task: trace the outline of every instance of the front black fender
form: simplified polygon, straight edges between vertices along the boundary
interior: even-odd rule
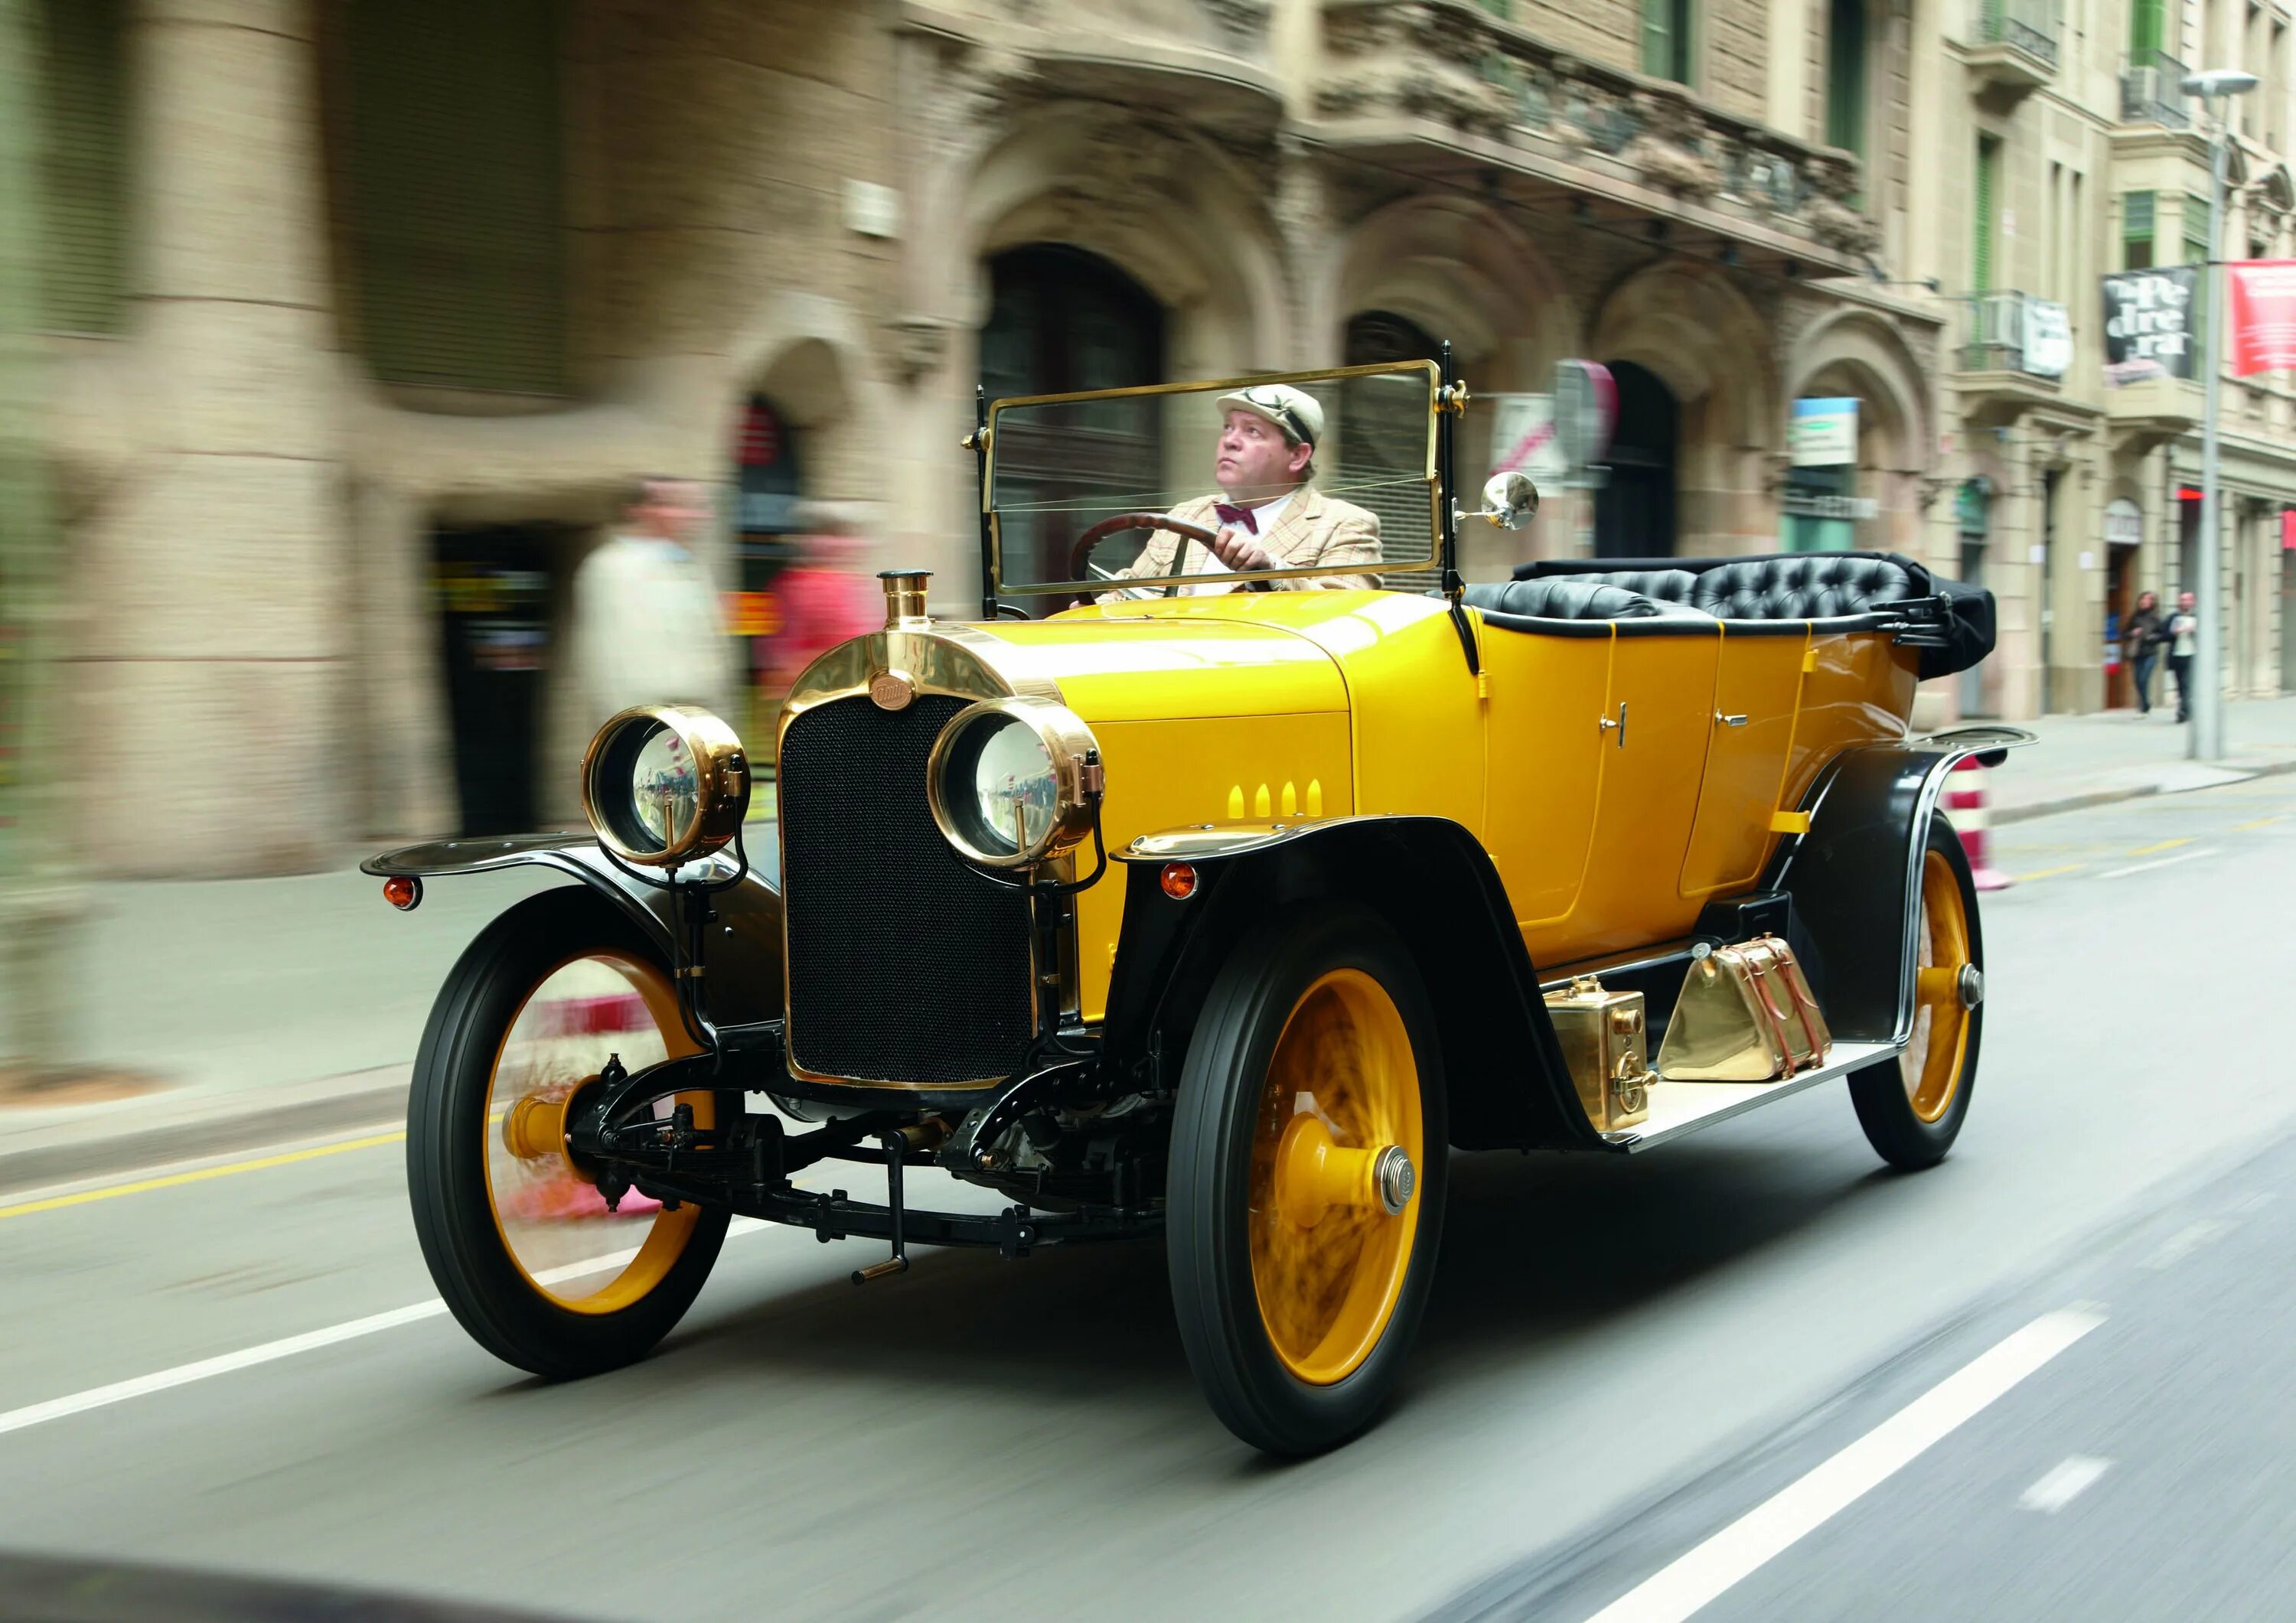
[[[1968,756],[1997,758],[2005,750],[2037,742],[2031,734],[2008,727],[1972,726],[1941,734],[1848,750],[1819,775],[1803,805],[1811,820],[1807,832],[1784,848],[1767,888],[1785,889],[1811,949],[1810,977],[1835,1037],[1865,1042],[1906,1042],[1914,1023],[1915,952],[1923,851],[1949,769]]]
[[[562,832],[427,842],[383,853],[359,865],[362,872],[377,876],[429,878],[533,865],[556,870],[588,886],[643,930],[669,963],[676,962],[668,893],[631,878],[608,860],[587,835]],[[709,1012],[719,1027],[752,1025],[782,1018],[784,991],[783,907],[778,888],[752,866],[738,885],[709,898],[714,915],[705,934]],[[731,859],[722,854],[712,860],[721,877],[733,873]]]
[[[1608,1149],[1579,1106],[1503,884],[1479,840],[1461,824],[1436,816],[1356,816],[1292,827],[1255,825],[1146,837],[1114,856],[1127,873],[1125,909],[1103,1028],[1103,1053],[1111,1065],[1170,1085],[1210,986],[1241,935],[1274,908],[1323,898],[1372,906],[1399,934],[1419,964],[1435,1006],[1448,1082],[1452,1143],[1461,1148],[1535,1147]],[[1181,901],[1164,893],[1161,871],[1169,861],[1187,861],[1198,874],[1195,893]]]

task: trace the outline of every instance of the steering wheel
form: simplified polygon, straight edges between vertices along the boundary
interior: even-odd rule
[[[1199,543],[1210,549],[1218,532],[1212,529],[1174,518],[1164,512],[1143,511],[1113,515],[1091,526],[1078,537],[1071,550],[1069,571],[1070,578],[1083,578],[1093,550],[1108,537],[1131,529],[1163,529]],[[1070,607],[1088,602],[1094,594],[1086,592],[1071,600]]]

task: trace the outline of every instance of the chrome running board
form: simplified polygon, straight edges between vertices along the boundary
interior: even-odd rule
[[[1767,1102],[1843,1077],[1902,1053],[1901,1044],[1835,1042],[1826,1065],[1778,1080],[1757,1083],[1655,1080],[1648,1086],[1648,1114],[1634,1127],[1602,1135],[1612,1146],[1636,1152],[1747,1111]]]

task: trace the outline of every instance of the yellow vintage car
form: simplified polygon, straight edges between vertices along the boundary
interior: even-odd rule
[[[1800,1089],[1842,1080],[1873,1146],[1901,1168],[1940,1160],[1967,1116],[1980,1049],[1984,961],[1971,870],[1936,804],[1948,767],[2030,740],[2005,727],[1908,736],[1915,684],[1980,659],[1992,643],[1991,599],[1887,553],[1539,562],[1469,586],[1456,567],[1460,524],[1521,525],[1538,500],[1521,472],[1499,472],[1466,512],[1450,472],[1471,401],[1441,362],[999,402],[980,411],[981,614],[964,623],[929,615],[922,574],[890,571],[883,627],[829,652],[795,683],[771,742],[777,816],[749,819],[764,753],[676,695],[606,722],[582,763],[592,835],[433,842],[367,864],[402,907],[436,874],[541,863],[578,881],[519,903],[472,943],[442,991],[421,1045],[406,1144],[416,1229],[441,1294],[476,1340],[520,1369],[570,1378],[640,1358],[691,1305],[737,1216],[890,1245],[856,1283],[902,1272],[911,1246],[991,1246],[1011,1259],[1054,1243],[1162,1236],[1182,1341],[1211,1409],[1249,1445],[1302,1455],[1357,1434],[1390,1391],[1426,1305],[1455,1151],[1639,1152]],[[885,1179],[882,1201],[831,1185],[831,1162]]]

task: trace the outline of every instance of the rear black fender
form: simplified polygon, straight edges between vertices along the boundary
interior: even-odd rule
[[[1970,755],[1997,758],[2006,750],[2036,742],[2034,735],[2012,727],[1974,726],[1928,737],[1849,749],[1827,766],[1804,800],[1810,827],[1784,848],[1764,888],[1787,890],[1808,950],[1808,974],[1837,1039],[1906,1042],[1915,1020],[1915,977],[1922,855],[1950,768]]]
[[[376,876],[428,878],[533,865],[556,870],[586,885],[638,926],[659,948],[665,963],[675,963],[668,893],[633,879],[614,865],[587,836],[557,832],[428,842],[384,853],[361,864],[361,871]],[[711,1019],[722,1028],[779,1020],[784,989],[782,898],[776,887],[752,868],[738,885],[709,898],[715,915],[705,933],[708,1004]],[[722,855],[711,859],[721,878],[733,873],[731,859]]]
[[[1579,1106],[1500,878],[1472,831],[1439,816],[1361,816],[1293,827],[1244,825],[1146,836],[1114,856],[1126,873],[1126,904],[1103,1034],[1107,1062],[1143,1078],[1174,1079],[1210,987],[1241,935],[1275,908],[1328,897],[1371,906],[1399,934],[1419,965],[1436,1010],[1448,1085],[1451,1140],[1462,1149],[1531,1146],[1607,1149]],[[1192,864],[1197,888],[1185,900],[1168,896],[1160,880],[1167,863]]]

